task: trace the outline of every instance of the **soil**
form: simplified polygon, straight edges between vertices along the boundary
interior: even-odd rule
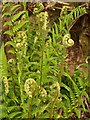
[[[73,75],[74,70],[79,64],[86,63],[86,59],[83,55],[82,50],[80,47],[73,46],[67,49],[67,51],[68,55],[66,59],[66,61],[68,65],[68,69],[71,76]],[[88,74],[88,68],[87,68],[83,66],[84,67],[80,67],[79,70],[83,70],[84,71]]]

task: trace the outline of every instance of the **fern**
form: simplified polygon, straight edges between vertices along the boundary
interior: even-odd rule
[[[82,80],[79,76],[72,79],[67,73],[62,74],[67,77],[69,81],[70,83],[71,81],[72,87],[70,87],[70,84],[67,84],[61,83],[62,88],[63,86],[62,90],[64,88],[69,92],[70,98],[67,98],[67,100],[70,99],[69,101],[71,101],[71,106],[73,106],[68,108],[70,112],[71,111],[74,111],[76,114],[79,119],[80,117],[81,112],[83,110],[85,112],[88,110],[85,108],[85,104],[83,99],[81,98],[84,97],[87,99],[88,102],[89,98],[88,95],[86,91],[86,87],[84,87],[84,84],[86,83],[83,82],[85,78],[84,78],[82,82]],[[79,105],[81,106],[80,107],[80,108],[78,108],[80,106],[76,106]],[[79,73],[79,72],[80,71],[76,72]],[[64,96],[63,94],[62,98]],[[83,109],[81,111],[81,108]],[[88,82],[88,77],[87,80]],[[78,110],[79,109],[80,109],[80,111]],[[66,100],[66,97],[65,98]]]
[[[79,6],[78,7],[72,10],[70,14],[68,14],[67,19],[70,21],[67,21],[68,25],[68,29],[70,30],[72,26],[77,20],[78,19],[83,15],[87,13],[85,8],[83,8]],[[70,18],[70,19],[69,20],[69,18]],[[72,19],[71,20],[71,18],[72,18]]]
[[[12,7],[10,10],[11,14],[14,10],[17,10],[15,9],[21,7],[21,5],[17,4],[13,6]]]
[[[14,33],[18,31],[27,23],[29,22],[27,21],[21,21],[19,24],[14,26],[12,30]]]
[[[63,15],[63,13],[60,14],[59,23],[55,23],[51,30],[48,27],[48,12],[41,12],[43,9],[43,4],[40,2],[34,6],[34,12],[35,18],[33,22],[31,20],[28,15],[28,11],[26,9],[26,2],[18,5],[17,3],[10,7],[11,3],[5,3],[3,7],[3,17],[7,17],[10,19],[4,23],[4,26],[8,26],[9,29],[3,33],[10,35],[10,40],[3,44],[1,49],[3,54],[5,58],[4,63],[5,61],[6,66],[3,66],[5,72],[7,69],[7,62],[4,51],[4,47],[11,44],[12,48],[7,52],[14,54],[16,58],[12,58],[8,60],[8,74],[3,72],[4,79],[7,78],[9,85],[9,91],[7,95],[5,92],[4,81],[3,84],[3,98],[1,97],[3,101],[3,116],[10,119],[21,118],[19,119],[26,118],[44,118],[48,117],[53,118],[72,118],[73,114],[80,119],[82,111],[87,113],[87,109],[85,105],[85,99],[88,103],[89,97],[87,93],[88,81],[87,82],[88,77],[85,73],[78,70],[78,66],[75,70],[73,76],[70,76],[66,67],[65,58],[67,56],[65,44],[67,40],[71,40],[69,30],[72,24],[82,15],[86,13],[86,11],[84,8],[78,7],[74,9],[68,14],[65,10]],[[23,7],[23,11],[19,11],[18,13],[14,13],[21,7]],[[48,31],[52,32],[52,37],[48,35]],[[30,83],[26,82],[29,80]],[[1,63],[1,58],[0,61]]]
[[[18,22],[18,19],[22,16],[23,16],[23,14],[25,14],[26,13],[26,11],[21,11],[19,13],[16,13],[16,14],[15,13],[13,14],[13,11],[14,11],[19,8],[21,5],[17,5],[10,7],[10,3],[9,4],[8,3],[4,4],[5,7],[3,8],[3,11],[4,13],[3,13],[3,17],[8,16],[9,20],[8,22],[7,21],[4,23],[4,26],[9,26],[9,30],[5,31],[4,34],[8,34],[10,36],[11,41],[6,42],[5,46],[10,45],[13,47],[13,49],[11,49],[8,51],[9,52],[17,56],[16,57],[21,57],[23,53],[23,57],[26,54],[26,49],[27,49],[27,47],[26,44],[28,44],[26,43],[27,36],[26,36],[26,31],[24,32],[23,31],[20,31],[24,27],[25,24],[27,24],[27,21],[24,20],[25,18],[21,20],[21,22],[20,21]],[[20,75],[21,75],[21,71],[22,71],[19,65],[22,62],[19,62],[17,63],[18,65],[17,65],[17,68],[15,67],[16,63],[15,60],[12,60],[11,59],[8,61],[8,68],[9,68],[8,78],[9,77],[9,85],[11,86],[9,88],[10,89],[10,93],[7,96],[5,95],[5,97],[2,98],[4,99],[4,103],[3,103],[3,106],[6,106],[9,111],[8,111],[5,109],[5,110],[3,110],[3,114],[5,113],[6,115],[2,117],[6,117],[7,118],[7,115],[8,117],[13,119],[13,118],[16,118],[17,117],[21,118],[23,112],[25,112],[24,108],[22,112],[19,112],[20,109],[22,109],[22,107],[20,105],[21,103],[23,103],[23,99],[22,98],[23,98],[23,94],[22,97],[18,95],[22,94],[22,85],[17,82],[17,80],[20,80],[21,79],[20,77],[21,77]],[[22,35],[22,38],[19,38],[20,40],[19,42],[21,42],[20,45],[21,46],[20,48],[17,46],[18,40],[17,36],[20,36],[18,34]],[[22,49],[22,46],[24,45],[24,49],[23,49],[23,52],[20,53],[21,48]],[[5,12],[6,9],[9,9],[8,13]],[[18,101],[17,99],[20,97],[21,100]],[[18,69],[19,72],[18,74],[16,73],[17,70]],[[14,89],[17,88],[18,92]],[[18,48],[18,52],[16,52]],[[6,102],[8,100],[9,102]],[[6,113],[4,111],[6,110]],[[19,106],[16,105],[18,104]],[[20,31],[20,33],[18,31]],[[18,56],[18,54],[20,55]],[[12,89],[14,90],[12,91]],[[10,108],[10,106],[12,107]],[[17,108],[16,110],[15,108]],[[4,58],[4,55],[3,58]],[[2,93],[5,94],[5,93]],[[21,61],[23,61],[21,60]],[[21,102],[19,103],[19,102]],[[8,5],[7,4],[8,4]],[[10,8],[10,9],[9,8]],[[20,22],[20,23],[19,22]],[[21,34],[20,33],[21,33]],[[4,49],[4,48],[3,48]],[[20,58],[21,59],[21,58]],[[5,65],[5,64],[4,64]],[[13,69],[13,70],[12,70]],[[4,73],[4,72],[3,73]],[[19,78],[20,78],[20,79]],[[11,102],[12,101],[12,102]],[[13,103],[13,104],[12,104]]]
[[[1,80],[5,75],[6,77],[8,73],[7,66],[7,61],[4,49],[4,43],[2,43],[2,45],[0,49],[0,69],[1,73],[0,76]]]
[[[13,11],[19,8],[20,6],[22,6],[17,4],[11,7],[10,6],[10,3],[5,3],[3,8],[3,12],[5,13],[3,13],[2,17],[8,16],[9,17],[9,21],[6,21],[4,24],[4,26],[11,26],[11,28],[3,33],[6,34],[7,34],[11,36],[12,38],[14,34],[15,33],[23,27],[27,22],[28,21],[22,21],[22,22],[17,24],[16,20],[17,21],[20,17],[21,16],[27,12],[25,11],[24,10],[19,12],[15,14],[13,14]],[[6,10],[4,9],[8,9],[10,10],[8,12],[4,12]],[[10,7],[11,9],[9,9]],[[16,22],[16,25],[15,23]]]
[[[53,41],[55,38],[57,42],[62,40],[62,38],[64,35],[69,33],[69,31],[74,23],[78,20],[77,19],[86,13],[86,9],[79,6],[74,9],[68,14],[67,15],[67,11],[64,16],[61,12],[61,14],[59,18],[59,23],[58,24],[54,23],[54,27],[53,25],[54,29],[52,27],[52,33]]]
[[[20,12],[16,14],[11,17],[12,22],[15,22],[19,17],[25,13],[25,11],[20,11]]]
[[[7,90],[9,89],[5,88],[9,86],[6,85],[7,83],[7,81],[4,82],[4,78],[5,79],[7,80],[8,71],[7,66],[7,61],[4,49],[4,43],[2,43],[2,45],[0,49],[0,73],[1,71],[0,78],[0,91],[1,89],[0,94],[0,111],[2,111],[1,114],[1,116],[4,115],[4,117],[8,117],[7,116],[6,112],[7,110],[5,102],[3,105],[2,103],[5,98],[5,96],[3,94],[3,82],[4,84],[4,86],[6,94],[7,94],[8,91]],[[5,83],[5,82],[6,82],[6,83]]]

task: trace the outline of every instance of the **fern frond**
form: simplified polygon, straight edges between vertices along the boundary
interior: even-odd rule
[[[85,89],[83,89],[81,95],[81,96],[85,96],[89,102],[89,96],[87,92],[86,93]]]
[[[5,4],[4,4],[2,9],[2,13],[7,7],[8,9],[10,7],[10,3],[9,2]]]
[[[77,86],[79,82],[79,88],[82,90],[84,88],[84,84],[83,80],[79,77],[77,75],[76,79],[77,83],[78,81]]]
[[[63,83],[61,83],[62,88],[63,87],[68,91],[69,91],[72,104],[74,107],[76,104],[76,98],[75,94],[71,88],[65,84]],[[66,76],[68,76],[69,80],[71,80],[72,83],[72,80],[70,76],[66,73],[63,74]]]
[[[59,95],[67,101],[67,105],[69,108],[68,109],[69,111],[67,112],[71,112],[72,111],[72,107],[69,97],[67,95],[59,93],[61,94]]]
[[[11,22],[14,22],[22,15],[27,11],[20,11],[20,12],[12,16],[11,20],[13,21]]]
[[[87,13],[85,8],[83,8],[79,6],[77,7],[70,12],[67,17],[68,23],[68,28],[70,31],[71,28],[79,18],[83,15]],[[72,17],[72,19],[68,19],[71,18]]]
[[[4,77],[2,76],[7,76],[8,71],[7,68],[7,61],[6,56],[4,50],[4,43],[2,43],[2,45],[0,49],[0,72],[1,70],[0,78]]]
[[[3,33],[11,36],[15,35],[14,34],[12,30],[8,30]]]
[[[71,89],[70,94],[71,102],[72,106],[76,107],[76,98],[72,90]]]
[[[83,110],[84,111],[86,112],[85,105],[82,98],[78,97],[78,102],[81,106],[82,104]]]
[[[56,42],[55,35],[55,31],[53,27],[52,29],[52,35],[54,45]]]
[[[11,14],[12,13],[6,12],[4,13],[3,13],[2,17],[7,16],[9,16],[10,18]]]
[[[67,86],[67,85],[62,82],[61,85],[63,87],[68,91],[70,92],[71,90],[71,88]]]
[[[27,23],[29,22],[27,21],[21,21],[19,24],[14,26],[12,31],[14,32],[14,33],[18,31]]]
[[[23,112],[17,111],[15,111],[10,114],[9,115],[10,120],[11,119],[20,118],[20,117],[22,113]]]
[[[6,21],[3,26],[13,26],[12,22],[9,20],[10,21]]]
[[[13,7],[9,10],[12,12],[17,8],[21,6],[22,5],[19,4],[12,6]]]
[[[57,37],[59,34],[58,27],[56,23],[54,21],[55,31]]]
[[[75,107],[74,109],[74,113],[75,112],[77,117],[80,118],[81,116],[81,110]]]
[[[74,81],[70,76],[70,75],[65,72],[62,74],[67,77],[72,83],[75,91],[75,93],[77,97],[80,96],[80,91],[77,85]]]
[[[10,45],[14,47],[15,47],[15,45],[13,41],[7,41],[5,44],[5,46]]]

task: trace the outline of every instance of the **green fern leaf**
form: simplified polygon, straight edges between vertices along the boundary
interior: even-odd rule
[[[83,89],[84,88],[84,84],[82,79],[80,77],[76,77],[76,79],[77,79],[80,86],[80,89]]]
[[[78,9],[80,12],[80,14],[84,14],[87,13],[85,6],[84,8],[80,7]]]
[[[23,112],[16,111],[14,113],[13,111],[10,115],[9,113],[9,118],[12,119],[16,118],[14,117],[20,118],[20,117],[22,113]]]
[[[78,87],[74,81],[70,76],[70,75],[65,72],[64,71],[63,75],[69,78],[69,79],[72,83],[77,97],[80,95],[80,91]]]
[[[75,83],[73,84],[76,96],[79,97],[81,92],[80,91],[77,85]]]
[[[68,107],[69,111],[67,112],[71,112],[72,110],[72,108],[70,100],[67,95],[63,94],[60,93],[60,95],[61,97],[66,99],[67,100],[67,104],[69,108]]]
[[[63,25],[61,19],[59,17],[59,30],[61,34],[62,28],[63,30]]]
[[[16,21],[19,17],[25,13],[27,11],[20,11],[20,12],[12,16],[12,22]]]
[[[14,5],[10,10],[12,12],[17,8],[21,6],[20,4],[16,4],[18,5]]]
[[[11,13],[7,12],[6,12],[4,13],[3,13],[2,17],[7,16],[11,16]]]
[[[59,35],[58,28],[58,27],[56,23],[54,23],[56,35],[57,37]]]
[[[8,22],[5,22],[3,26],[13,26],[12,22],[10,21],[6,21]]]
[[[3,33],[11,36],[13,36],[14,35],[12,31],[13,30],[8,30]]]
[[[0,111],[3,111],[1,112],[0,113],[0,117],[4,118],[8,118],[7,109],[7,107],[3,104],[1,105],[0,103]]]
[[[56,43],[55,36],[55,31],[53,27],[52,29],[52,33],[53,41],[54,45]]]
[[[82,98],[79,97],[78,100],[79,104],[82,105],[84,111],[86,112],[85,105]]]
[[[10,3],[8,1],[8,3],[3,5],[2,13],[7,7],[8,9],[10,7]]]
[[[10,45],[14,47],[15,47],[15,45],[13,41],[7,41],[5,44],[5,46]]]
[[[89,102],[89,96],[85,90],[85,88],[82,92],[81,96],[85,96]]]
[[[70,92],[70,99],[71,97],[72,105],[76,106],[75,105],[76,103],[76,99],[74,94],[71,88],[66,85],[63,83],[61,83],[61,86],[65,88],[66,90]]]
[[[72,102],[71,104],[74,106],[76,105],[76,98],[72,90],[70,92],[71,103]]]
[[[61,86],[65,88],[66,90],[70,92],[71,90],[66,84],[62,83],[61,82]]]
[[[21,107],[19,106],[12,106],[8,107],[8,112],[12,112],[10,111],[18,109]]]
[[[13,49],[9,50],[8,49],[8,53],[10,53],[14,55],[15,54],[15,50]]]
[[[74,108],[74,112],[75,112],[78,118],[82,117],[81,116],[81,110],[77,108]]]
[[[75,20],[77,16],[77,12],[75,11],[74,10],[73,15],[73,16]]]
[[[13,32],[16,32],[22,28],[28,21],[23,21],[21,22],[17,25],[13,27]]]
[[[74,15],[75,19],[79,16],[80,10],[79,12],[79,7],[77,7],[75,12],[76,14],[76,18]]]
[[[7,76],[7,72],[8,74],[7,70],[8,72],[7,67],[7,61],[6,56],[4,50],[4,43],[3,43],[0,50],[0,72],[1,70],[0,78],[4,77],[2,76]]]
[[[50,103],[46,104],[48,105],[38,106],[33,112],[32,110],[32,115],[33,115],[37,113],[42,114],[48,107]]]

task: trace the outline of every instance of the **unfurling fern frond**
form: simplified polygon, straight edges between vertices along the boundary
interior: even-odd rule
[[[42,3],[43,2],[37,2],[35,5],[35,7],[33,11],[33,14],[37,14],[41,12],[43,9],[44,11],[44,7]]]
[[[70,38],[70,34],[65,34],[63,38],[62,43],[65,47],[69,47],[74,45],[74,41]]]

